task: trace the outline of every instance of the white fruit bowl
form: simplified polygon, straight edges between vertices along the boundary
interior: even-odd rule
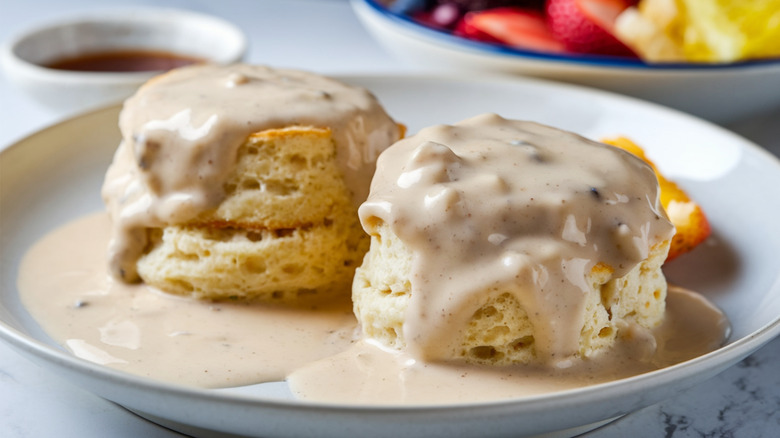
[[[663,104],[717,122],[735,121],[750,115],[780,107],[780,59],[726,64],[648,64],[638,59],[595,55],[565,55],[532,51],[470,40],[421,25],[407,16],[393,12],[377,0],[352,0],[353,9],[368,31],[385,47],[400,58],[417,65],[444,72],[467,72],[475,74],[496,73],[541,77],[585,85],[633,96]]]

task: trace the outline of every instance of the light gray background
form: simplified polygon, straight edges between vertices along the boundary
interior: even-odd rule
[[[4,0],[0,5],[0,42],[4,43],[14,34],[34,24],[69,13],[130,5],[167,6],[204,12],[231,20],[246,31],[251,41],[247,61],[283,67],[303,68],[323,73],[411,72],[420,69],[393,58],[371,39],[354,16],[345,0],[189,0],[133,0],[122,2],[90,0]],[[587,437],[778,437],[780,431],[780,340],[776,339],[743,362],[701,385],[674,398],[632,414],[599,430],[588,433]],[[106,437],[172,437],[180,435],[152,424],[57,377],[36,366],[0,341],[0,435],[7,438],[52,436],[89,438]],[[31,101],[0,75],[0,148],[70,115],[52,113]],[[780,107],[773,111],[725,126],[780,156]]]

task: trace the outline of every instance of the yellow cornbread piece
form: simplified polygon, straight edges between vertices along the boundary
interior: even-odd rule
[[[711,233],[711,227],[701,207],[695,202],[675,183],[664,177],[652,161],[648,159],[643,149],[627,138],[623,137],[602,140],[604,143],[624,149],[640,158],[649,164],[653,169],[659,182],[660,192],[660,201],[673,225],[677,230],[672,240],[667,260],[671,260],[682,254],[690,251],[706,239]]]

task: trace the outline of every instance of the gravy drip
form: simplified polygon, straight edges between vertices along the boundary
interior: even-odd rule
[[[50,233],[33,246],[22,261],[18,282],[21,300],[34,319],[56,341],[78,357],[122,371],[162,381],[208,388],[239,386],[287,379],[294,393],[303,399],[350,404],[388,404],[461,403],[531,396],[600,383],[671,365],[712,351],[722,344],[729,326],[723,314],[699,295],[670,287],[665,321],[653,334],[659,347],[653,352],[645,348],[647,344],[630,339],[631,331],[626,331],[615,349],[592,360],[580,361],[569,369],[519,367],[479,367],[456,363],[423,363],[403,354],[385,350],[359,340],[349,301],[318,309],[288,309],[250,304],[205,302],[161,293],[142,284],[127,284],[111,277],[104,268],[105,249],[110,233],[109,219],[104,212],[81,218]]]
[[[314,74],[290,70],[276,70],[265,67],[237,64],[226,67],[209,65],[185,67],[153,79],[126,101],[119,122],[122,140],[107,174],[102,193],[115,226],[108,255],[111,274],[130,283],[138,280],[135,264],[147,244],[147,229],[188,222],[206,210],[217,207],[224,198],[223,184],[236,162],[237,150],[249,134],[259,131],[296,125],[330,128],[337,147],[337,160],[356,206],[365,199],[377,155],[399,137],[399,128],[369,91]]]
[[[730,329],[728,321],[724,314],[699,294],[670,285],[664,322],[650,334],[643,330],[625,330],[612,349],[585,360],[575,360],[569,368],[521,365],[497,367],[473,365],[456,362],[419,362],[407,354],[385,350],[380,346],[361,340],[336,356],[314,362],[299,369],[287,378],[294,395],[308,400],[352,404],[448,404],[462,402],[485,402],[511,398],[539,396],[560,391],[570,390],[642,374],[669,366],[709,353],[722,345]],[[649,336],[653,342],[637,339],[637,336]]]
[[[485,293],[511,293],[523,304],[534,328],[537,357],[551,366],[566,366],[578,351],[586,295],[593,292],[586,279],[595,264],[606,264],[619,278],[648,256],[649,249],[673,237],[674,229],[660,206],[657,179],[648,165],[627,152],[540,124],[507,120],[490,113],[452,125],[429,127],[387,149],[379,158],[369,197],[359,210],[360,220],[368,233],[378,221],[386,222],[412,252],[411,293],[402,333],[412,357],[425,361],[445,360],[457,357],[461,329],[485,301]]]

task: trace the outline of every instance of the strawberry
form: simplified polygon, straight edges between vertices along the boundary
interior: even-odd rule
[[[504,7],[467,13],[456,29],[460,34],[472,39],[487,40],[492,39],[514,47],[531,50],[550,52],[561,52],[565,49],[562,44],[553,37],[548,28],[545,19],[538,11],[513,7]]]
[[[563,43],[566,49],[573,52],[622,56],[635,56],[632,51],[615,37],[613,31],[614,23],[618,15],[631,5],[630,0],[548,0],[546,6],[547,21],[551,32],[555,38]]]
[[[478,29],[471,24],[471,19],[466,19],[465,17],[458,21],[453,31],[453,35],[459,36],[467,39],[484,42],[500,44],[504,42]]]

